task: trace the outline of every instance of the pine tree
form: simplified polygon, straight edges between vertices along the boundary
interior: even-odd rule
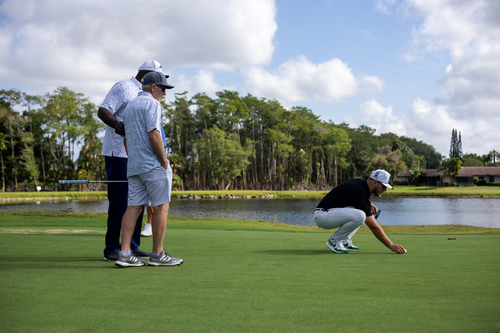
[[[463,163],[464,160],[463,156],[462,143],[461,136],[461,132],[459,132],[459,135],[457,147],[457,152],[458,156]]]
[[[456,130],[454,129],[452,129],[452,131],[450,145],[449,157],[451,158],[456,157],[456,149],[455,151],[457,144],[457,139]]]
[[[462,142],[461,137],[461,132],[459,132],[455,129],[453,129],[452,132],[451,140],[450,145],[450,150],[449,155],[450,159],[456,157],[457,157],[461,160],[463,160]]]

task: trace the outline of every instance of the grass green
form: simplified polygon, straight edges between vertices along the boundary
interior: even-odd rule
[[[421,186],[417,187],[413,186],[395,186],[394,190],[389,190],[384,193],[384,196],[419,197],[493,197],[500,198],[500,187],[489,186],[475,187],[433,187]],[[104,191],[85,192],[79,191],[59,192],[10,192],[0,193],[0,201],[7,202],[18,200],[34,200],[75,199],[106,199],[108,194]],[[230,190],[226,191],[173,191],[171,195],[175,198],[180,198],[184,195],[192,194],[200,197],[202,196],[206,197],[211,195],[218,196],[232,195],[261,196],[268,194],[274,195],[281,198],[291,198],[289,197],[301,198],[314,197],[321,198],[326,195],[329,191],[274,191],[240,190]]]
[[[0,248],[3,254],[0,258],[0,331],[5,332],[239,332],[316,332],[323,331],[386,332],[392,330],[407,332],[498,332],[500,328],[500,255],[500,233],[498,229],[434,226],[425,233],[409,226],[386,230],[392,240],[408,249],[406,256],[393,254],[376,240],[367,230],[361,230],[353,239],[362,252],[343,255],[333,254],[325,245],[329,232],[310,227],[288,226],[276,223],[217,219],[170,218],[165,243],[166,250],[186,261],[179,267],[118,268],[102,259],[105,228],[105,214],[48,212],[0,212]],[[141,246],[142,250],[151,250],[152,238],[145,238]]]

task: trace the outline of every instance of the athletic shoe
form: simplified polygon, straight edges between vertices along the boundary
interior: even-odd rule
[[[141,231],[141,236],[146,237],[152,236],[153,235],[152,232],[152,228],[151,224],[147,223],[146,223],[144,228],[142,232]]]
[[[104,258],[102,258],[106,261],[112,262],[116,262],[118,260],[119,256],[119,252],[113,252],[109,253],[104,253]]]
[[[157,256],[152,254],[148,263],[148,265],[153,266],[177,266],[182,264],[183,260],[179,258],[175,258],[170,255],[163,249],[161,253]]]
[[[138,258],[150,258],[151,254],[152,253],[148,253],[139,249],[138,247],[136,250],[132,251]]]
[[[333,252],[337,253],[341,253],[341,254],[345,253],[349,253],[349,251],[343,245],[341,240],[338,240],[334,243],[332,243],[330,238],[326,244]]]
[[[143,266],[145,265],[145,261],[138,259],[138,257],[133,253],[127,256],[123,254],[120,251],[119,258],[115,263],[115,265],[123,267],[138,267]]]
[[[358,247],[353,245],[351,239],[347,238],[347,239],[343,241],[343,244],[346,249],[350,251],[358,251],[361,249]]]

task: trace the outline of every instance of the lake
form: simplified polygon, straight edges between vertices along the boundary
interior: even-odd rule
[[[380,198],[372,198],[372,201],[382,212],[377,222],[382,225],[464,225],[494,228],[500,228],[500,199],[490,198],[397,198],[384,197]],[[287,224],[314,226],[313,216],[315,208],[321,199],[305,199],[289,198],[287,199],[221,199],[211,200],[205,199],[197,200],[175,199],[171,202],[169,215],[174,216],[207,217],[272,221]],[[56,201],[31,203],[1,204],[0,211],[11,210],[66,210],[70,208],[74,211],[101,212],[107,212],[108,203],[106,200],[82,201]]]

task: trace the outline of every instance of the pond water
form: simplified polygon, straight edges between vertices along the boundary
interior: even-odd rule
[[[372,201],[382,212],[377,222],[382,225],[445,225],[449,224],[496,228],[500,228],[500,199],[488,198],[386,198],[372,198]],[[302,199],[290,198],[288,199],[272,199],[188,200],[175,199],[171,202],[169,215],[174,216],[207,217],[271,221],[287,224],[314,226],[313,216],[315,208],[321,199]],[[107,212],[108,203],[106,200],[82,201],[52,201],[48,202],[5,204],[0,205],[0,210],[66,210],[94,212]]]

